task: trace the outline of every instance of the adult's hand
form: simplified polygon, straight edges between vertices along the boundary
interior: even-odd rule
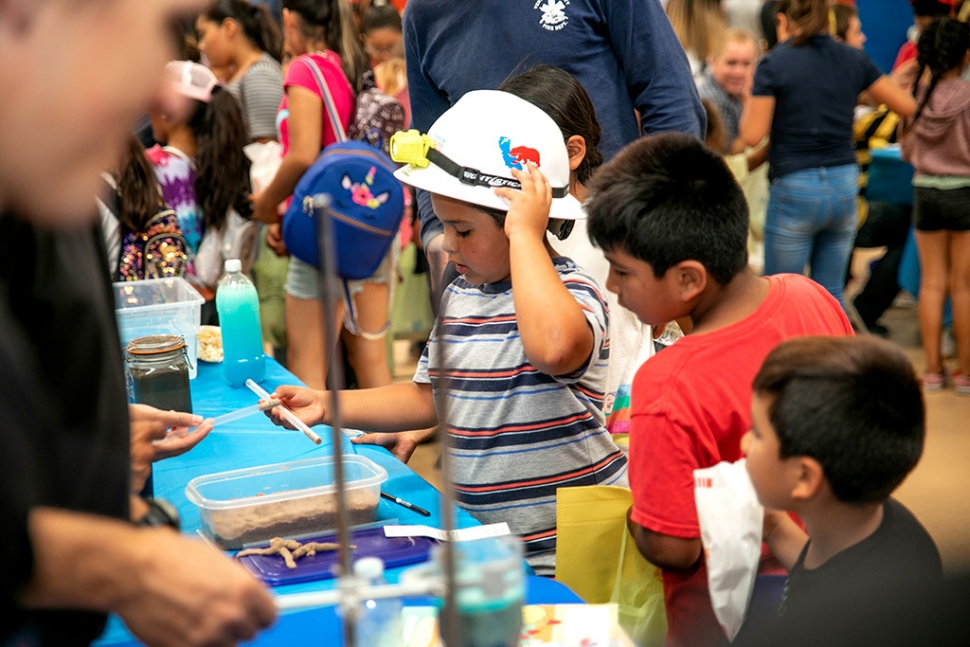
[[[153,462],[180,455],[192,449],[207,436],[213,426],[211,420],[204,421],[201,416],[183,412],[163,411],[147,405],[132,403],[129,407],[130,429],[130,443],[132,478],[132,492],[140,492],[149,474]],[[189,427],[197,427],[193,431]]]
[[[227,647],[254,636],[257,631],[272,624],[276,614],[274,602],[264,585],[250,575],[243,567],[207,545],[184,537],[170,528],[142,528],[114,519],[52,508],[35,507],[29,514],[28,529],[34,553],[32,577],[21,593],[25,608],[83,609],[117,613],[136,637],[152,647]]]
[[[282,414],[280,408],[284,407],[292,411],[302,421],[310,426],[325,423],[326,409],[325,405],[327,393],[303,387],[287,385],[278,386],[271,398],[280,400],[281,407],[275,407],[264,412],[267,417],[275,424],[290,429],[296,429]]]
[[[390,433],[369,433],[350,439],[353,444],[367,444],[381,446],[387,449],[391,454],[404,463],[407,463],[418,445],[428,439],[432,438],[436,431],[435,426],[427,429]]]
[[[133,591],[120,600],[115,610],[135,636],[149,645],[161,647],[193,646],[230,646],[251,638],[260,630],[272,624],[276,615],[275,603],[264,586],[252,577],[238,564],[206,545],[183,537],[169,529],[146,529],[139,532],[136,549],[140,552],[138,566],[129,576],[134,579]]]

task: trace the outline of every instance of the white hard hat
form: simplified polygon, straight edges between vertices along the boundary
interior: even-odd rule
[[[492,189],[499,186],[520,187],[511,173],[512,168],[523,170],[528,162],[535,163],[554,189],[550,218],[574,220],[587,217],[580,202],[569,193],[570,168],[568,154],[561,131],[551,117],[531,103],[506,92],[491,90],[479,90],[467,93],[432,125],[427,134],[434,143],[423,166],[408,164],[397,170],[395,175],[399,180],[420,189],[484,207],[505,211],[509,209],[509,201],[496,195]]]

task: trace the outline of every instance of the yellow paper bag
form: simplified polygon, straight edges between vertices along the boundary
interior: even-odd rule
[[[561,487],[557,492],[557,544],[556,579],[568,586],[587,603],[618,603],[620,624],[639,647],[664,644],[667,630],[660,570],[642,557],[627,529],[626,514],[633,501],[629,489],[612,486]]]

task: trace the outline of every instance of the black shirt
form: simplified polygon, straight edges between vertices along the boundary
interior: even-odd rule
[[[898,609],[915,609],[915,600],[937,595],[942,586],[942,572],[940,555],[931,537],[910,511],[891,498],[883,506],[883,520],[875,532],[865,539],[835,555],[818,568],[807,570],[803,566],[808,543],[790,572],[777,619],[762,626],[743,626],[735,645],[886,645],[887,636],[892,637],[894,622],[906,617]]]
[[[130,472],[128,414],[120,343],[114,316],[114,305],[100,230],[95,226],[76,231],[55,233],[39,231],[7,213],[0,216],[0,238],[6,246],[0,258],[0,421],[0,485],[3,489],[0,520],[2,608],[0,612],[0,642],[15,635],[26,644],[51,645],[86,645],[102,632],[105,618],[103,614],[61,611],[27,612],[16,606],[15,594],[30,578],[33,557],[26,531],[27,515],[34,506],[51,506],[127,519]]]

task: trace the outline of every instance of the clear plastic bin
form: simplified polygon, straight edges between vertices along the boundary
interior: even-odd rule
[[[265,542],[275,537],[295,538],[320,534],[336,528],[337,502],[333,455],[230,471],[196,477],[189,482],[185,490],[187,498],[198,507],[203,530],[224,549],[235,549],[248,544]],[[374,523],[380,499],[380,486],[388,477],[386,470],[363,456],[348,455],[343,457],[347,504],[350,526]]]
[[[188,352],[190,379],[194,379],[197,373],[198,351],[198,335],[200,327],[201,309],[204,299],[184,278],[120,282],[114,284],[116,315],[122,347],[126,346],[132,339],[152,335],[180,335],[184,337]]]

